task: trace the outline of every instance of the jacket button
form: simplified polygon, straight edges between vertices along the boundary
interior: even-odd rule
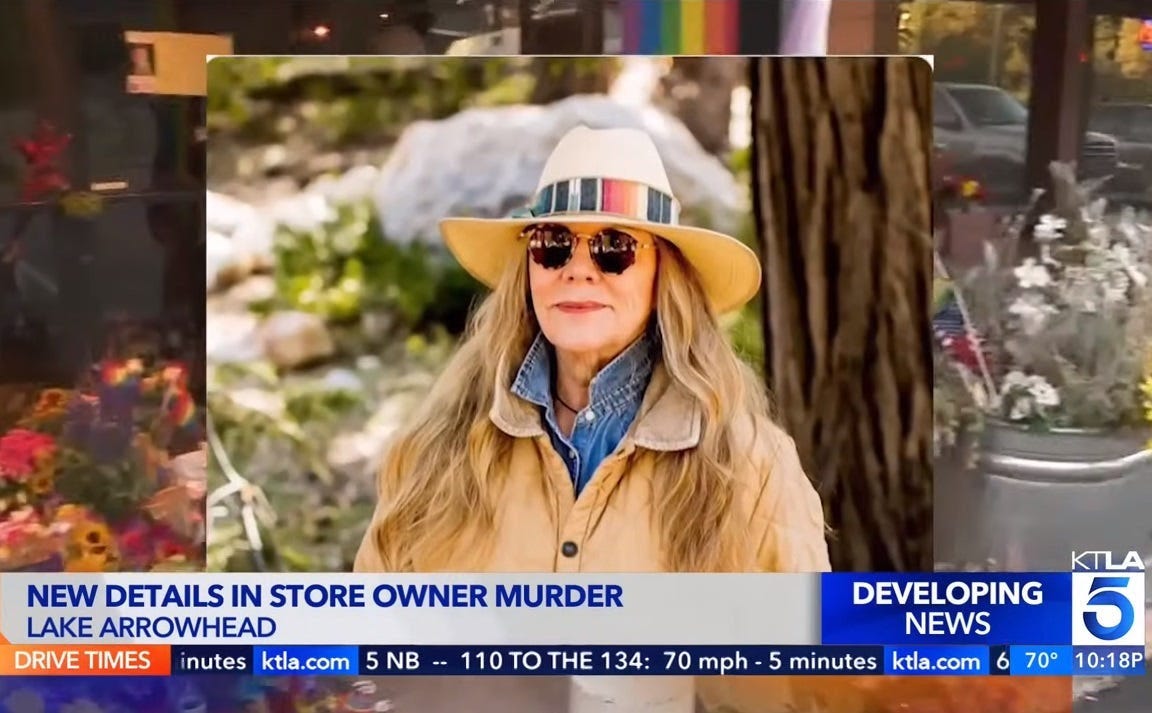
[[[578,552],[578,547],[576,543],[571,541],[565,541],[561,547],[561,553],[566,557],[574,557]]]

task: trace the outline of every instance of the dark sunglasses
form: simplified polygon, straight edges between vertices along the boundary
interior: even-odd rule
[[[520,236],[527,241],[530,257],[536,264],[547,269],[559,269],[566,265],[571,259],[582,235],[565,226],[557,224],[536,224],[526,228]],[[640,243],[632,234],[614,228],[605,228],[591,235],[584,235],[588,240],[591,259],[600,271],[607,274],[620,275],[635,263],[637,251],[652,246]]]

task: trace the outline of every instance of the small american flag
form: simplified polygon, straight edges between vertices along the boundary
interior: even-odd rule
[[[936,293],[936,310],[932,320],[933,333],[940,344],[957,363],[972,372],[980,374],[982,369],[979,339],[969,325],[952,286],[938,286]]]

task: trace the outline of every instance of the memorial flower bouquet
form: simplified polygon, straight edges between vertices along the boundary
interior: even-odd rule
[[[0,551],[0,570],[24,569],[94,571],[196,568],[203,555],[203,479],[186,477],[170,454],[170,446],[177,441],[192,441],[198,426],[184,368],[176,363],[149,370],[136,360],[106,362],[98,366],[88,382],[73,390],[45,389],[18,425],[0,436],[0,526],[5,528]]]
[[[967,381],[975,401],[991,417],[1030,428],[1118,429],[1143,424],[1143,391],[1148,334],[1152,334],[1152,226],[1147,218],[1128,208],[1115,211],[1074,182],[1070,174],[1060,167],[1054,170],[1059,187],[1054,208],[1027,226],[1023,215],[1011,222],[1004,236],[986,242],[984,262],[955,282],[957,302],[961,303],[966,334],[949,333],[949,347],[962,340],[971,358],[965,368],[977,375]]]

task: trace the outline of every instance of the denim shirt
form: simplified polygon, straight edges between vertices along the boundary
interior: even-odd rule
[[[655,341],[647,332],[602,369],[591,381],[589,404],[576,415],[572,433],[566,437],[558,424],[553,395],[552,350],[542,335],[538,335],[523,361],[511,389],[513,394],[541,408],[545,427],[553,445],[567,466],[577,497],[591,479],[599,465],[614,452],[627,433],[638,413],[652,372]]]

